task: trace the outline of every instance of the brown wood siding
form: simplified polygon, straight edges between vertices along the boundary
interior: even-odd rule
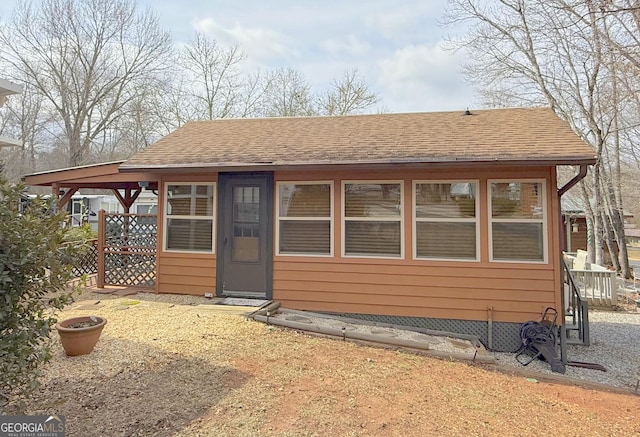
[[[521,322],[538,318],[547,305],[560,309],[560,294],[559,245],[557,194],[554,168],[497,168],[473,169],[414,171],[378,171],[330,173],[326,172],[276,172],[276,181],[321,180],[334,180],[334,257],[274,256],[274,299],[280,301],[284,307],[306,310],[472,320],[487,320],[488,307],[493,308],[493,320],[499,322]],[[480,243],[480,262],[413,260],[412,180],[478,180]],[[341,257],[341,184],[343,180],[404,180],[404,259],[384,259]],[[549,250],[546,263],[521,263],[489,262],[487,179],[542,179],[546,181],[547,242]]]
[[[334,257],[274,256],[273,298],[282,302],[284,307],[308,310],[476,320],[487,320],[487,309],[492,306],[494,322],[520,322],[538,318],[546,306],[560,307],[560,298],[559,244],[558,213],[554,168],[510,168],[490,167],[483,169],[382,171],[316,172],[275,172],[276,181],[334,181]],[[480,262],[412,260],[412,180],[478,180],[479,194]],[[341,257],[341,180],[404,180],[404,259],[345,258]],[[546,263],[517,263],[489,262],[487,179],[546,179],[548,258]],[[215,293],[215,255],[162,252],[162,226],[159,226],[158,291],[165,293],[203,294],[207,292]],[[161,178],[159,197],[159,218],[164,212],[163,197],[164,181],[216,182],[217,174],[193,175],[166,175]]]
[[[583,250],[587,250],[587,226],[585,217],[573,217],[570,219],[569,234],[571,243],[569,252],[575,252],[579,249]],[[573,224],[577,225],[578,231],[573,233],[572,225]]]
[[[165,182],[217,182],[217,173],[187,175],[183,173],[162,175],[159,179],[158,196],[158,243],[157,278],[156,291],[160,293],[168,293],[198,295],[202,296],[206,293],[216,294],[216,254],[191,253],[163,251],[164,225],[164,188]]]
[[[164,252],[158,258],[158,292],[163,293],[202,295],[206,293],[211,293],[215,294],[216,268],[216,259],[214,255]]]
[[[369,312],[371,307],[376,307],[374,314],[384,314],[420,317],[459,318],[458,310],[471,311],[474,315],[471,320],[486,320],[488,307],[493,306],[494,320],[522,322],[521,317],[527,320],[539,317],[540,312],[547,306],[555,306],[555,280],[553,270],[539,270],[499,268],[493,269],[486,266],[443,266],[438,268],[396,264],[358,264],[305,262],[301,261],[276,261],[274,268],[274,299],[281,301],[283,306],[301,309],[346,312]],[[352,310],[362,304],[362,310]]]

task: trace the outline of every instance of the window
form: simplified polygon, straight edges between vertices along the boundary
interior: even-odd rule
[[[157,204],[137,204],[136,207],[136,214],[149,215],[157,215]],[[156,217],[138,216],[137,219],[137,223],[140,225],[151,226],[155,226],[156,222]]]
[[[491,260],[498,261],[546,262],[545,186],[543,181],[519,181],[513,182],[489,181],[490,220]]]
[[[120,204],[116,201],[101,201],[100,205],[100,209],[104,210],[107,213],[119,213],[120,211]]]
[[[210,253],[214,253],[214,244],[215,184],[202,184],[194,185],[183,183],[167,183],[165,193],[165,249],[177,251],[192,251]]]
[[[157,214],[157,204],[140,204],[136,205],[136,213],[139,214]]]
[[[308,255],[325,255],[330,257],[333,253],[332,223],[333,213],[333,184],[329,182],[279,182],[277,186],[278,204],[277,214],[278,232],[277,240],[278,244],[278,254],[285,255],[293,254]]]
[[[343,252],[344,256],[402,257],[403,235],[402,221],[403,207],[403,191],[401,182],[343,182]]]
[[[414,182],[413,187],[414,219],[414,257],[419,258],[453,260],[470,260],[477,261],[479,257],[477,206],[477,182],[459,182]]]
[[[73,199],[72,201],[71,214],[70,219],[71,217],[71,226],[80,226],[84,221],[85,216],[86,218],[86,213],[87,207],[85,203],[84,199]]]

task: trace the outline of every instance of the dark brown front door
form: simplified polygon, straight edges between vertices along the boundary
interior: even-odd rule
[[[272,264],[273,241],[272,232],[273,178],[271,174],[219,174],[219,192],[217,286],[219,296],[236,296],[262,298],[271,298]]]

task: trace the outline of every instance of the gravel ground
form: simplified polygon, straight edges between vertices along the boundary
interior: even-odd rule
[[[591,346],[572,345],[568,347],[567,353],[569,361],[579,361],[599,364],[607,368],[606,372],[590,369],[568,366],[565,376],[578,379],[634,390],[640,377],[640,312],[632,312],[589,310]],[[499,364],[520,368],[524,367],[515,360],[515,355],[506,353],[494,353]],[[552,373],[547,362],[536,360],[525,367],[530,370],[548,374]]]

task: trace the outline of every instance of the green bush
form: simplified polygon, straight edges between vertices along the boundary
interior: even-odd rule
[[[81,242],[85,243],[89,241],[97,238],[97,232],[92,229],[88,223],[85,223],[79,226],[69,228],[64,237],[64,240],[68,242]]]
[[[82,245],[65,243],[67,231],[63,226],[66,216],[65,212],[53,213],[53,199],[37,198],[25,203],[21,196],[23,186],[10,184],[0,176],[0,339],[0,413],[8,402],[30,395],[37,389],[41,365],[50,358],[49,337],[52,327],[56,323],[55,312],[70,301],[72,291],[66,286],[71,276],[71,265]]]

